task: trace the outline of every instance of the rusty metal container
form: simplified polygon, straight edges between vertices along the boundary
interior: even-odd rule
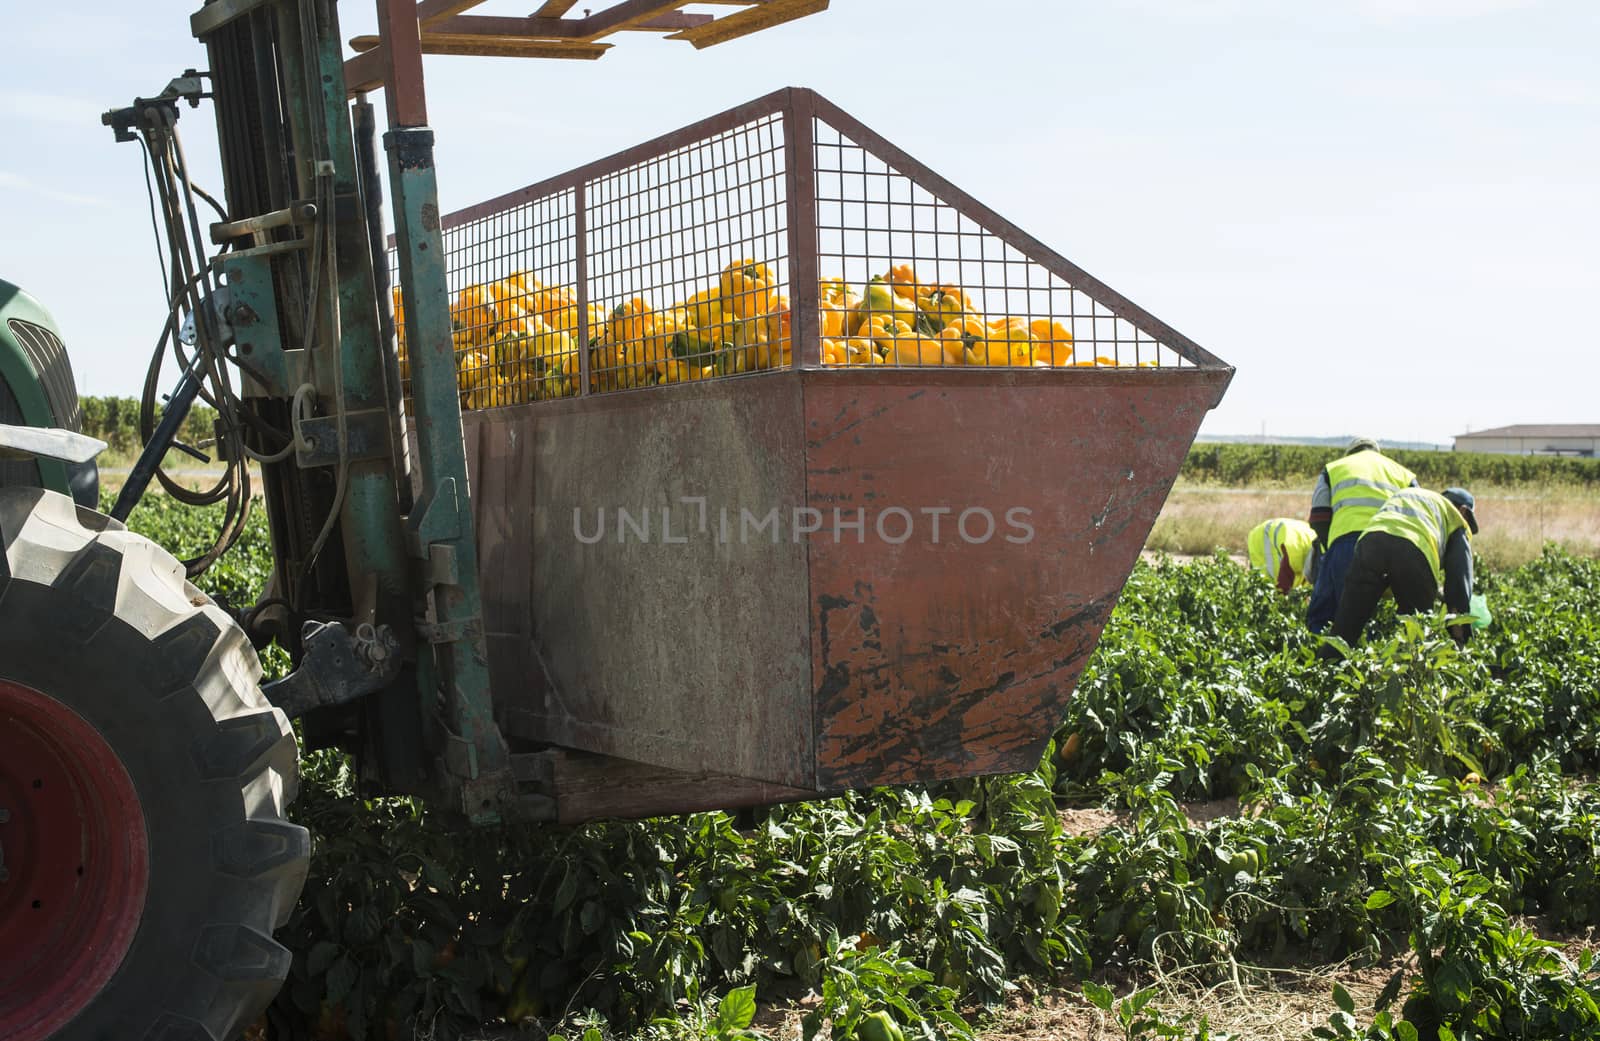
[[[462,294],[460,356],[494,702],[507,734],[553,751],[561,817],[639,815],[808,797],[851,788],[1030,769],[1037,763],[1206,412],[1220,400],[1233,369],[983,206],[815,93],[792,88],[444,219],[455,290]],[[956,286],[974,314],[1019,316],[1047,365],[825,364],[826,278],[855,283],[902,263],[931,285]],[[628,354],[625,300],[687,300],[745,257],[767,265],[787,323],[748,372],[707,368],[674,383],[673,355]],[[562,365],[515,359],[506,304],[488,334],[485,286],[570,286],[572,343],[592,344]],[[532,392],[506,376],[533,372]]]

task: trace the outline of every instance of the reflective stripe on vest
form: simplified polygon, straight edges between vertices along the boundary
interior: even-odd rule
[[[1247,549],[1252,567],[1276,581],[1281,560],[1287,555],[1298,582],[1306,582],[1305,568],[1315,537],[1313,529],[1306,522],[1280,518],[1276,518],[1261,523],[1248,534]]]
[[[1253,568],[1275,579],[1276,575],[1276,556],[1273,530],[1281,525],[1279,521],[1266,521],[1258,525],[1249,534],[1247,543],[1249,559]]]
[[[1438,583],[1443,583],[1442,561],[1448,541],[1456,530],[1466,529],[1467,525],[1456,507],[1439,493],[1423,489],[1405,489],[1391,497],[1368,525],[1366,532],[1379,531],[1403,538],[1423,552]]]
[[[1415,479],[1413,472],[1375,451],[1362,451],[1328,463],[1325,471],[1330,485],[1332,515],[1328,537],[1330,544],[1343,535],[1365,530],[1372,518],[1393,494],[1408,487]]]

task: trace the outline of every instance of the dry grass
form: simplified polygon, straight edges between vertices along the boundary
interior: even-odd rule
[[[1343,985],[1356,1001],[1358,1019],[1370,1019],[1374,1001],[1400,963],[1394,962],[1361,968],[1348,963],[1316,966],[1242,968],[1240,978],[1209,987],[1199,986],[1182,976],[1141,978],[1137,985],[1156,987],[1158,995],[1152,1005],[1173,1021],[1186,1015],[1207,1020],[1214,1034],[1226,1033],[1245,1041],[1302,1041],[1336,1009],[1331,994],[1335,982]],[[1013,1001],[980,1036],[983,1041],[1108,1041],[1124,1036],[1110,1015],[1091,1006],[1075,989],[1064,986]],[[1133,988],[1125,984],[1113,988],[1124,998]]]
[[[1538,556],[1545,541],[1554,541],[1578,555],[1600,556],[1600,495],[1573,487],[1540,488],[1531,486],[1507,489],[1475,488],[1478,518],[1483,530],[1474,540],[1475,550],[1493,567],[1514,567]],[[1223,488],[1178,482],[1152,529],[1147,549],[1183,555],[1205,555],[1220,547],[1234,554],[1242,554],[1247,532],[1263,519],[1279,516],[1304,518],[1309,505],[1309,489],[1249,488]]]

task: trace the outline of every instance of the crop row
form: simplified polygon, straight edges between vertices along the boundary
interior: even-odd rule
[[[324,752],[309,760],[297,814],[318,836],[310,883],[286,933],[297,959],[271,1018],[278,1037],[400,1038],[420,1022],[445,1038],[490,1021],[537,1019],[556,1030],[602,1036],[747,1038],[753,1005],[808,995],[806,1036],[966,1038],[1024,977],[1078,986],[1134,1037],[1215,1037],[1201,1024],[1165,1020],[1144,992],[1117,997],[1104,982],[1146,979],[1154,968],[1208,982],[1269,959],[1332,960],[1411,952],[1378,1011],[1331,994],[1322,1037],[1594,1037],[1600,1030],[1600,977],[1529,931],[1526,915],[1558,930],[1600,923],[1600,789],[1585,779],[1600,759],[1600,564],[1552,551],[1517,572],[1483,575],[1497,623],[1459,652],[1434,620],[1379,618],[1366,644],[1337,665],[1320,664],[1299,619],[1304,604],[1224,559],[1138,566],[1083,678],[1062,728],[1035,772],[921,789],[880,790],[738,816],[711,813],[639,822],[449,835],[411,800],[362,798],[346,760]],[[1237,796],[1241,812],[1202,824],[1186,818],[1179,800]],[[1115,822],[1087,835],[1062,827],[1062,806],[1104,806]],[[222,576],[231,595],[264,560],[258,540]],[[175,523],[152,503],[135,520],[159,534]]]

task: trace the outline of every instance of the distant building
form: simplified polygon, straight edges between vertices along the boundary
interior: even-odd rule
[[[1600,453],[1600,424],[1545,424],[1541,425],[1514,425],[1461,434],[1454,437],[1454,450],[1459,451],[1504,454],[1536,454],[1593,457]]]

